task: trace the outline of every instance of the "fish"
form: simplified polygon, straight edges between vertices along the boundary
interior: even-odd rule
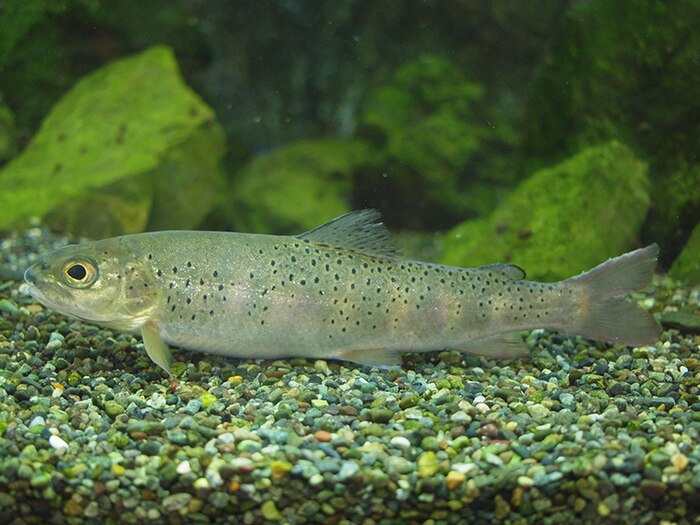
[[[626,296],[650,284],[660,248],[655,244],[615,257],[577,276],[551,284],[525,280],[525,272],[517,265],[497,263],[476,268],[455,267],[403,258],[375,209],[352,211],[298,236],[196,231],[164,231],[133,234],[64,247],[39,259],[24,274],[29,294],[49,308],[87,322],[141,334],[145,350],[152,361],[167,372],[172,373],[172,347],[239,358],[272,359],[295,357],[345,361],[386,368],[401,366],[401,352],[423,352],[447,349],[497,358],[519,358],[529,354],[521,333],[540,328],[630,346],[653,344],[661,333],[655,318]]]

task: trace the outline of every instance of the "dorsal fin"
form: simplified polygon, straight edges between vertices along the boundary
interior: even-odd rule
[[[526,273],[523,269],[516,265],[512,264],[507,264],[498,263],[480,267],[477,270],[489,271],[499,274],[511,280],[517,281],[525,279]]]
[[[369,255],[386,258],[396,258],[401,255],[394,245],[390,235],[384,224],[380,222],[380,213],[373,209],[365,209],[351,212],[336,218],[305,233],[298,235],[299,239],[307,240],[326,245],[350,250]]]

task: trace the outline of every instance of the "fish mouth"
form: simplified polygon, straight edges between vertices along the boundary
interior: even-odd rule
[[[24,272],[24,279],[27,286],[25,290],[27,294],[28,294],[46,306],[57,311],[65,311],[65,305],[62,305],[48,297],[46,293],[39,287],[37,277],[34,271],[39,263],[31,266]],[[65,297],[67,303],[73,299],[70,293],[58,286],[53,285],[53,283],[49,282],[49,286],[52,290],[57,292]]]

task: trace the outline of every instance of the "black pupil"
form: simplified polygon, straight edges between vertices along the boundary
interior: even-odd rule
[[[68,275],[72,278],[79,281],[84,279],[87,275],[87,271],[85,267],[80,264],[75,264],[70,267],[67,271]]]

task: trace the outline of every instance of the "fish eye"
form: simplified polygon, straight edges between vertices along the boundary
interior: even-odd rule
[[[97,275],[97,271],[95,265],[89,261],[85,260],[69,260],[63,267],[63,271],[62,272],[64,280],[68,285],[75,287],[87,287],[93,284]]]

